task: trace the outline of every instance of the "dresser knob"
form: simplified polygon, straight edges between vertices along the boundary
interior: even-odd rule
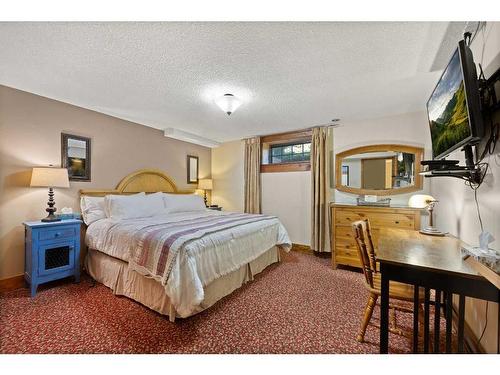
[[[395,221],[396,224],[399,224],[399,221]]]
[[[56,232],[55,235],[55,237],[59,237],[60,236],[60,232]]]

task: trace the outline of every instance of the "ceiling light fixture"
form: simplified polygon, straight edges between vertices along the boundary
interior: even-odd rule
[[[227,115],[230,115],[242,104],[240,100],[239,100],[232,94],[228,93],[216,99],[215,102]]]

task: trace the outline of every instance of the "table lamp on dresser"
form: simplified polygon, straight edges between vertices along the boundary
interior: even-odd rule
[[[40,220],[43,222],[49,222],[60,221],[61,219],[54,214],[56,211],[53,188],[69,188],[69,183],[68,172],[66,168],[40,167],[33,168],[30,185],[32,187],[47,187],[49,199],[47,203],[49,205],[46,209],[48,216]]]
[[[213,180],[211,179],[200,179],[198,185],[198,189],[204,190],[204,197],[205,207],[206,205],[208,208],[207,196],[206,190],[212,190],[213,188]]]
[[[418,194],[411,196],[409,200],[408,205],[413,208],[418,208],[422,209],[426,208],[429,214],[429,225],[425,228],[420,230],[420,233],[428,235],[439,236],[444,236],[445,234],[434,227],[433,212],[435,204],[439,201],[435,199],[435,198],[429,195]]]

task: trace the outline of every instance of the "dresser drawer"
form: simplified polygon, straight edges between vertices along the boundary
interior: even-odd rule
[[[351,243],[355,245],[354,237],[351,226],[340,226],[340,225],[335,227],[335,239],[334,239],[336,244],[341,243]],[[372,228],[371,235],[372,233],[372,239],[375,247],[377,246],[379,235],[379,228]]]
[[[77,229],[78,228],[69,226],[68,227],[64,227],[55,229],[45,230],[40,232],[38,237],[40,241],[46,241],[63,239],[76,237],[77,233],[76,234]]]
[[[353,257],[349,256],[338,255],[335,259],[337,264],[346,265],[354,267],[361,268],[361,264],[358,258]]]
[[[348,210],[342,211],[337,210],[335,216],[335,224],[340,225],[351,226],[354,221],[369,219],[370,223],[373,228],[388,227],[406,229],[414,229],[415,218],[414,215],[398,213],[386,213],[366,212],[360,211],[356,212]]]
[[[346,256],[358,259],[359,258],[357,250],[358,249],[354,246],[349,246],[337,245],[335,248],[335,255],[338,256]]]
[[[371,226],[372,241],[376,251],[377,251],[381,228],[393,228],[409,230],[418,230],[420,223],[420,211],[409,208],[389,207],[374,207],[331,205],[332,231],[332,261],[334,269],[338,265],[346,265],[356,267],[361,266],[358,256],[357,245],[352,230],[352,223],[359,220],[369,219]]]

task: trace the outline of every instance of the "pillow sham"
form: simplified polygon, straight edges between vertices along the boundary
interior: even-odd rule
[[[98,220],[106,218],[105,208],[104,203],[104,197],[100,197],[82,196],[80,200],[80,206],[83,220],[87,226]]]
[[[109,195],[105,197],[105,203],[106,217],[114,219],[125,219],[149,217],[165,213],[165,208],[163,198],[161,192],[146,195],[143,191],[137,194],[125,196],[126,195]]]
[[[167,213],[185,212],[192,211],[202,211],[207,209],[201,196],[194,194],[173,194],[163,193],[163,197],[165,204],[165,208]]]

